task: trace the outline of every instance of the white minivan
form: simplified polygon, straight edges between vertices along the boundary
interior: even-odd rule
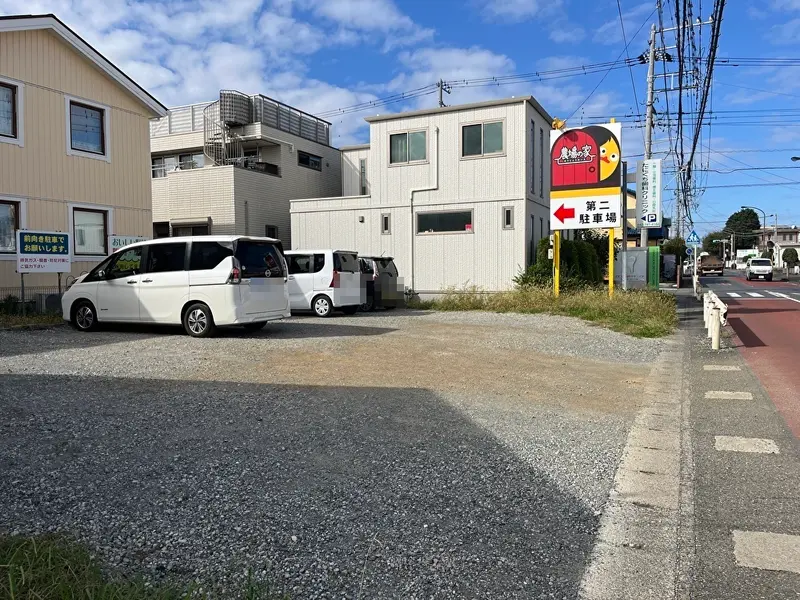
[[[354,314],[362,302],[361,270],[357,253],[352,251],[329,250],[293,250],[285,252],[289,273],[288,278],[290,305],[292,311],[311,310],[319,317],[329,317],[336,308],[348,314]]]
[[[118,250],[93,269],[70,284],[62,297],[63,318],[82,331],[92,330],[100,322],[116,322],[182,325],[188,335],[195,337],[211,336],[217,327],[241,326],[250,331],[258,331],[269,321],[289,317],[288,275],[280,241],[270,238],[228,235],[162,238],[133,244]]]

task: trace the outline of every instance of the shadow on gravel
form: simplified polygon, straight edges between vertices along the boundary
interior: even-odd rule
[[[249,567],[266,569],[294,598],[575,598],[596,531],[597,519],[585,506],[433,393],[414,389],[329,388],[178,381],[7,375],[0,379],[0,471],[8,485],[0,486],[0,530],[32,532],[55,528],[89,541],[110,564],[125,571],[184,580],[199,578],[222,586]]]
[[[123,342],[129,342],[133,339],[147,339],[157,336],[157,330],[143,330],[142,328],[112,329],[103,328],[89,333],[81,333],[67,326],[52,329],[36,330],[20,330],[0,332],[0,357],[6,357],[30,354],[37,354],[51,351],[98,347]],[[158,330],[163,334],[164,330]]]

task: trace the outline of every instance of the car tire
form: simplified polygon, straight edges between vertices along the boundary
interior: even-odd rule
[[[82,332],[88,332],[97,328],[97,322],[96,309],[90,301],[86,300],[82,300],[75,304],[73,308],[70,321],[74,328]]]
[[[333,307],[330,299],[324,295],[320,295],[313,298],[311,307],[316,316],[323,318],[327,318],[331,316],[333,311]]]
[[[352,305],[350,306],[346,306],[342,308],[342,312],[347,315],[353,315],[357,313],[360,307],[360,305]]]
[[[249,333],[254,333],[261,330],[266,326],[267,322],[257,322],[255,323],[249,323],[242,326],[245,331]]]
[[[216,328],[213,319],[212,313],[207,305],[201,303],[197,303],[188,307],[183,316],[183,326],[185,331],[189,336],[199,338],[208,337],[214,334]]]
[[[771,275],[766,278],[766,281],[771,281],[769,282],[773,281],[773,276]]]

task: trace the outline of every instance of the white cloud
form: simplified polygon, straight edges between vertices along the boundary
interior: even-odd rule
[[[795,11],[800,10],[800,0],[773,0],[772,4],[773,10],[778,10]]]
[[[482,14],[488,20],[514,22],[520,22],[529,20],[546,12],[551,12],[561,6],[561,0],[550,1],[544,0],[489,0],[482,3],[483,7]]]
[[[625,32],[629,43],[633,43],[633,37],[642,23],[642,19],[646,17],[653,12],[654,6],[649,3],[639,5],[623,13],[623,22],[625,26]],[[622,30],[620,24],[619,16],[618,15],[602,24],[594,33],[593,40],[598,43],[607,45],[611,45],[619,43],[623,41]],[[646,27],[642,27],[641,31],[645,31]]]
[[[800,36],[800,18],[795,18],[779,25],[773,26],[769,37],[773,44],[798,44],[798,36]]]
[[[565,24],[555,24],[550,30],[549,35],[549,39],[557,43],[574,43],[582,41],[585,37],[586,33],[584,29],[580,27],[571,27]]]
[[[299,54],[312,54],[319,50],[325,43],[326,36],[323,31],[307,23],[299,22],[293,18],[276,13],[265,12],[259,20],[258,28],[263,37],[266,47],[275,50],[288,51],[292,50]]]
[[[583,57],[571,56],[552,56],[541,59],[536,62],[537,71],[551,71],[574,67],[586,64],[592,62]]]

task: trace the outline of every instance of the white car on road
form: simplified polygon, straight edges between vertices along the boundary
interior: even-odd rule
[[[767,281],[772,281],[773,277],[773,266],[771,260],[767,258],[752,258],[748,260],[745,270],[745,276],[748,281],[755,279],[764,279]]]

